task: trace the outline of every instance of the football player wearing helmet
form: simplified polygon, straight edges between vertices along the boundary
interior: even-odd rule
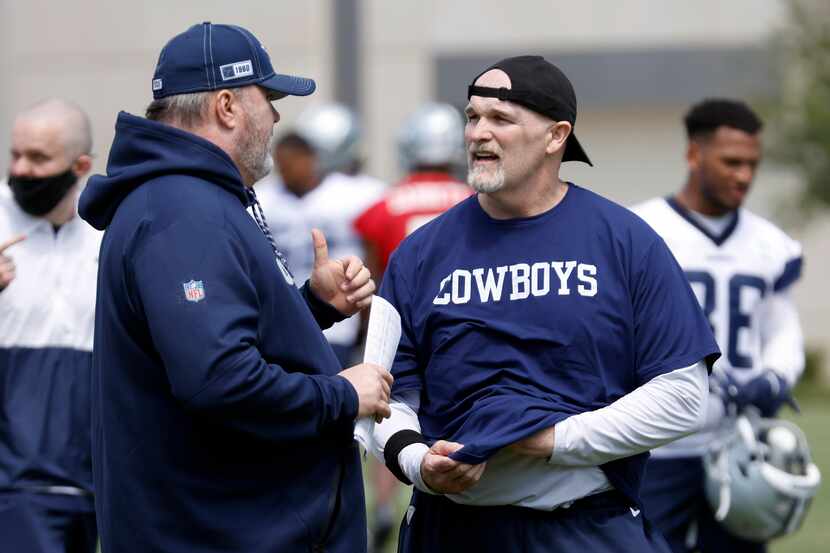
[[[362,133],[357,117],[351,109],[339,104],[322,104],[303,111],[298,117],[295,127],[277,141],[274,151],[275,171],[256,185],[257,194],[277,243],[285,254],[291,269],[300,283],[311,274],[313,266],[311,229],[318,228],[324,232],[330,253],[338,258],[354,254],[363,259],[365,254],[359,237],[352,225],[355,218],[380,197],[386,187],[384,183],[359,171],[361,163],[360,148]],[[356,317],[339,322],[325,331],[325,335],[344,367],[351,364],[359,338],[360,322]]]
[[[460,113],[450,104],[428,103],[419,108],[406,120],[398,134],[397,146],[400,165],[407,175],[355,221],[355,228],[363,239],[367,252],[366,263],[376,278],[380,278],[387,265],[390,255],[402,240],[421,226],[472,194],[472,189],[454,176],[465,161],[464,138],[464,121]]]

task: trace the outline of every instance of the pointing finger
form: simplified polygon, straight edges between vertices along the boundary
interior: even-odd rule
[[[4,289],[15,279],[16,273],[14,267],[10,266],[11,267],[0,267],[0,290]]]
[[[8,248],[26,239],[26,235],[19,235],[15,237],[0,244],[0,255]]]

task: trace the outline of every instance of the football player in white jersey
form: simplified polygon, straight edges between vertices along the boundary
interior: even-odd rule
[[[802,254],[800,245],[771,223],[742,207],[762,158],[760,118],[743,102],[725,99],[707,99],[692,107],[685,117],[688,140],[687,158],[688,176],[682,189],[670,197],[653,199],[632,208],[662,236],[681,265],[713,329],[723,355],[715,365],[714,374],[727,401],[740,411],[752,405],[764,416],[772,416],[790,397],[790,391],[804,368],[803,336],[790,290],[801,274]],[[643,486],[643,498],[647,513],[664,534],[675,552],[700,551],[765,552],[765,544],[746,541],[730,534],[716,522],[705,499],[702,457],[724,412],[724,402],[713,399],[709,404],[708,425],[701,432],[654,450]]]
[[[79,106],[54,98],[31,106],[16,117],[12,130],[8,183],[0,186],[0,414],[0,551],[94,553],[97,537],[94,507],[91,455],[91,363],[98,254],[101,235],[77,216],[77,202],[82,180],[92,167],[90,122]]]
[[[383,182],[359,172],[361,130],[355,114],[343,105],[325,104],[311,108],[301,113],[293,130],[279,139],[275,147],[275,171],[256,185],[256,191],[278,246],[284,253],[297,282],[303,282],[310,276],[313,266],[312,227],[322,230],[326,238],[330,255],[336,259],[351,255],[364,256],[362,243],[351,222],[379,198],[386,188]],[[341,321],[325,331],[325,335],[344,367],[349,365],[359,338],[360,320],[355,317]]]

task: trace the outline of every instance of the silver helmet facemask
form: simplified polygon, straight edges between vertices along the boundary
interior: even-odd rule
[[[299,115],[294,130],[297,134],[311,146],[317,158],[317,172],[321,176],[334,172],[348,172],[349,168],[359,160],[360,154],[360,143],[362,136],[362,130],[354,112],[341,104],[326,104],[312,107],[304,111]]]
[[[397,145],[400,165],[406,173],[418,169],[443,167],[452,169],[464,164],[464,120],[460,113],[450,104],[430,103],[420,108],[407,118],[398,135]]]
[[[705,492],[716,519],[732,534],[751,541],[764,542],[793,532],[800,527],[820,484],[821,478],[819,470],[812,460],[805,435],[794,423],[779,419],[768,419],[749,413],[726,419],[704,460],[704,468],[706,477]]]

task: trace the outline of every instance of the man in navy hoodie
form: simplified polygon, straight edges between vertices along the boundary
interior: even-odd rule
[[[320,330],[368,305],[375,286],[359,259],[329,260],[323,233],[314,231],[315,269],[309,281],[299,290],[265,223],[251,186],[269,171],[269,142],[279,115],[269,102],[287,95],[308,96],[316,87],[312,80],[275,73],[265,50],[253,35],[240,27],[202,23],[173,38],[162,50],[152,83],[154,98],[144,119],[120,112],[106,176],[93,176],[80,199],[80,215],[97,229],[106,229],[100,253],[93,364],[93,468],[100,535],[104,552],[220,552],[365,551],[366,529],[360,460],[353,439],[354,420],[362,416],[388,416],[391,378],[378,366],[362,364],[343,371]]]

